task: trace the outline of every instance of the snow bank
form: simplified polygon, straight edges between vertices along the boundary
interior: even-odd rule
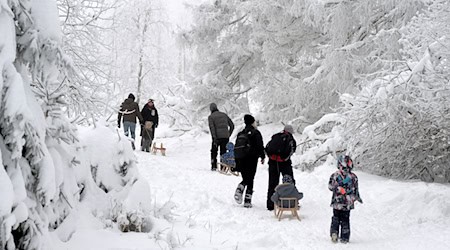
[[[80,127],[80,138],[81,142],[88,166],[89,166],[94,179],[98,186],[102,187],[107,191],[123,188],[124,185],[135,178],[136,172],[136,160],[132,150],[130,140],[124,136],[122,131],[115,128],[109,127],[104,123],[100,123],[95,126],[97,127],[84,128]]]

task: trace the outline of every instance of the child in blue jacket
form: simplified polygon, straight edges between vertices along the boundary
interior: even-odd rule
[[[220,162],[229,166],[232,171],[235,171],[236,164],[235,162],[234,149],[234,145],[231,141],[226,144],[226,148],[227,152],[221,155],[220,158]]]

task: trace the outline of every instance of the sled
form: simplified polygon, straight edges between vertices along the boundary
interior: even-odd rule
[[[226,175],[232,175],[239,176],[239,172],[235,171],[232,171],[232,166],[229,165],[224,163],[218,163],[219,167],[218,165],[218,172]]]
[[[165,146],[164,148],[162,143],[161,143],[159,148],[158,146],[157,148],[156,143],[157,142],[153,143],[152,152],[154,154],[156,154],[159,150],[163,156],[165,156],[166,150]]]
[[[300,207],[298,204],[298,199],[293,197],[285,197],[287,198],[282,198],[278,199],[281,200],[275,204],[274,211],[275,216],[277,217],[280,222],[281,219],[284,211],[290,211],[293,217],[297,218],[300,222],[301,220],[298,214],[298,211]],[[293,200],[294,202],[292,203],[296,204],[292,207],[291,208],[290,204]],[[281,206],[284,204],[288,204],[288,207]]]

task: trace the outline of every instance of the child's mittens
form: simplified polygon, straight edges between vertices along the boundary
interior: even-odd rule
[[[340,186],[338,188],[338,192],[343,195],[347,193],[346,192],[344,188]]]

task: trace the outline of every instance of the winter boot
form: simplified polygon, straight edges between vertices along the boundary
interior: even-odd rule
[[[249,208],[253,207],[252,206],[251,202],[252,196],[252,194],[248,194],[248,192],[245,196],[244,203],[244,207]]]
[[[237,188],[234,195],[234,200],[235,198],[236,203],[241,204],[242,204],[242,198],[245,186],[241,183],[240,183]]]
[[[217,160],[215,159],[211,159],[211,171],[216,171],[217,169]]]
[[[337,243],[338,239],[338,237],[337,233],[332,233],[331,235],[331,239],[333,243]]]
[[[131,142],[132,148],[134,150],[135,150],[135,146],[134,142]]]

